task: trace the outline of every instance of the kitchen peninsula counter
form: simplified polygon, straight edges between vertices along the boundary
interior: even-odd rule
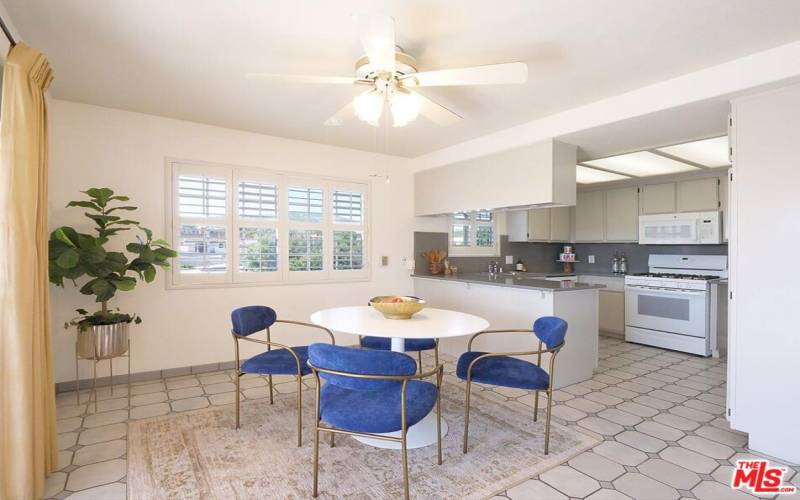
[[[418,274],[414,273],[412,277],[417,278],[498,286],[557,292],[575,291],[599,288],[604,288],[604,285],[569,281],[548,280],[544,277],[568,276],[564,274],[524,273],[513,275],[508,274],[470,273],[458,274],[449,276]]]
[[[453,276],[413,274],[414,294],[424,299],[430,307],[460,311],[480,316],[490,321],[490,329],[523,329],[527,332],[489,334],[478,337],[472,347],[473,351],[492,352],[518,352],[535,350],[539,343],[531,331],[535,320],[544,316],[557,316],[569,323],[564,346],[556,357],[555,366],[554,387],[558,388],[590,379],[598,361],[599,317],[599,290],[605,287],[601,284],[555,281],[546,280],[545,277],[557,277],[560,273],[531,273],[491,275],[487,273],[466,273]],[[467,349],[468,337],[441,340],[440,347],[442,351],[457,357]],[[549,356],[542,357],[542,367],[548,367]],[[534,355],[527,358],[535,362]]]

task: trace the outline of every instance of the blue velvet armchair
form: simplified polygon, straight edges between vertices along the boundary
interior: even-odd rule
[[[444,365],[439,365],[430,371],[418,374],[415,360],[406,354],[388,351],[379,351],[323,344],[310,345],[308,364],[316,378],[316,405],[315,436],[313,458],[313,498],[318,496],[319,450],[320,432],[360,436],[396,442],[401,444],[405,499],[409,499],[409,487],[407,449],[407,429],[422,420],[436,405],[438,442],[438,465],[442,464],[441,415],[440,396]],[[436,375],[436,384],[420,380]],[[400,430],[400,437],[385,435]]]
[[[562,318],[549,316],[539,318],[534,322],[532,332],[538,340],[538,349],[533,351],[517,352],[484,352],[472,351],[473,341],[480,335],[492,333],[519,333],[532,331],[522,329],[496,330],[486,330],[472,336],[469,341],[467,351],[460,356],[457,365],[457,376],[467,382],[466,390],[465,423],[463,446],[463,453],[467,454],[471,386],[472,382],[508,387],[526,389],[535,391],[534,402],[534,422],[538,418],[539,391],[547,391],[547,406],[544,453],[548,455],[552,399],[554,362],[557,354],[564,345],[568,325]],[[550,353],[549,368],[548,372],[541,368],[541,356],[546,353]],[[515,356],[537,355],[536,364],[516,357]]]
[[[237,396],[235,400],[236,428],[240,428],[240,377],[248,373],[266,375],[268,380],[270,404],[273,404],[273,375],[295,375],[297,383],[297,445],[302,446],[302,377],[311,373],[308,363],[308,346],[291,346],[272,341],[270,328],[277,323],[297,325],[322,330],[329,336],[331,344],[335,344],[335,339],[331,331],[326,328],[313,324],[288,320],[279,320],[276,313],[272,308],[256,305],[237,308],[231,313],[232,327],[231,333],[234,340],[237,373],[236,380],[236,392]],[[242,363],[240,360],[239,341],[246,341],[266,345],[266,351],[251,357]],[[262,331],[266,331],[266,340],[255,339],[250,336]]]

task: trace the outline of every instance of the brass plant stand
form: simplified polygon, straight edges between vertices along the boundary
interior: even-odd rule
[[[75,384],[76,404],[80,406],[80,391],[79,360],[93,361],[93,380],[92,387],[87,404],[87,414],[88,412],[89,403],[94,402],[94,413],[97,413],[97,364],[104,360],[109,360],[109,388],[112,397],[113,395],[114,386],[113,375],[113,359],[122,357],[127,358],[127,393],[128,403],[127,408],[130,409],[131,385],[131,365],[130,340],[128,337],[127,342],[127,347],[124,353],[117,356],[99,357],[98,358],[96,348],[94,357],[83,357],[79,355],[78,339],[75,343]],[[93,338],[93,344],[96,345],[95,338]]]

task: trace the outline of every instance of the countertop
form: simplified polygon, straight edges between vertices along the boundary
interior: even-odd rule
[[[502,275],[491,275],[487,273],[464,273],[453,276],[420,274],[414,273],[411,277],[418,278],[456,282],[472,283],[526,289],[562,292],[605,288],[605,285],[584,283],[578,283],[574,281],[550,281],[543,278],[547,276],[557,277],[570,275],[563,273],[529,273],[514,275],[506,273]]]

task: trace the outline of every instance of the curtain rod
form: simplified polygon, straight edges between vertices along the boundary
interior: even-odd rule
[[[0,27],[5,35],[9,42],[11,47],[13,47],[16,45],[16,41],[15,41],[13,36],[9,30],[1,16],[0,18]]]

